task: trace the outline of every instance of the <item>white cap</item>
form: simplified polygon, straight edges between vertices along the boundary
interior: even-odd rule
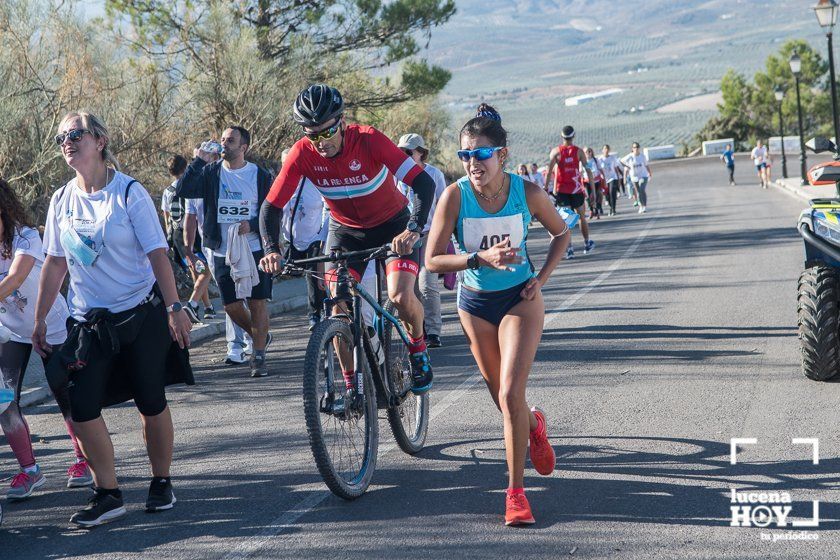
[[[410,133],[402,136],[397,144],[400,149],[409,149],[413,150],[419,148],[428,151],[425,145],[424,139],[418,134],[414,133]]]

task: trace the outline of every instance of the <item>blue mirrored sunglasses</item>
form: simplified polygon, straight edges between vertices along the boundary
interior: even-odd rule
[[[478,161],[483,161],[491,158],[494,153],[504,148],[502,147],[483,147],[473,150],[461,150],[457,151],[457,155],[460,160],[464,162],[469,162],[473,157]]]

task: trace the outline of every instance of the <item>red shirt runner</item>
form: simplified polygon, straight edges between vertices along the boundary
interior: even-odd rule
[[[561,145],[557,157],[557,164],[555,174],[555,182],[554,193],[573,194],[586,191],[581,182],[579,152],[579,148],[573,145],[569,146]]]
[[[343,152],[333,158],[326,158],[320,155],[308,139],[303,138],[294,144],[280,173],[274,182],[266,199],[273,205],[282,209],[299,186],[317,189],[324,198],[334,220],[346,226],[359,229],[374,227],[390,220],[408,205],[407,198],[397,189],[397,179],[409,185],[423,170],[387,137],[373,127],[353,124],[345,127]]]

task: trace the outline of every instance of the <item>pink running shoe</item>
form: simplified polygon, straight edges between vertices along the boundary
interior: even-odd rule
[[[555,453],[548,439],[546,425],[545,415],[541,410],[535,407],[531,409],[537,420],[537,428],[530,432],[529,441],[529,451],[531,462],[538,473],[544,476],[550,475],[554,471],[556,460]]]
[[[46,479],[39,468],[33,473],[28,473],[24,471],[20,472],[13,478],[9,489],[7,492],[7,498],[10,500],[21,500],[29,497],[33,494],[34,490],[38,488],[46,483]]]
[[[71,465],[67,471],[68,478],[67,485],[68,488],[72,488],[87,487],[93,485],[93,479],[92,474],[86,461],[82,460]]]

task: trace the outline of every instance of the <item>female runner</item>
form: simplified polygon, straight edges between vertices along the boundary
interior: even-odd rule
[[[507,134],[495,109],[483,104],[475,118],[466,123],[460,134],[461,149],[458,153],[467,175],[446,189],[440,199],[430,232],[426,257],[427,266],[432,273],[465,272],[458,294],[459,317],[476,361],[496,405],[503,414],[504,434],[509,478],[506,499],[505,523],[509,525],[532,524],[534,520],[524,489],[525,451],[530,439],[530,459],[536,470],[543,475],[552,474],[555,464],[555,454],[548,440],[544,413],[536,408],[529,408],[525,398],[527,378],[541,337],[544,319],[544,306],[541,289],[561,259],[570,241],[569,229],[554,207],[546,192],[536,185],[503,170],[507,156]],[[527,253],[526,242],[529,224],[534,217],[552,234],[547,259],[539,274],[535,272]],[[465,254],[448,255],[445,249],[453,232]]]

